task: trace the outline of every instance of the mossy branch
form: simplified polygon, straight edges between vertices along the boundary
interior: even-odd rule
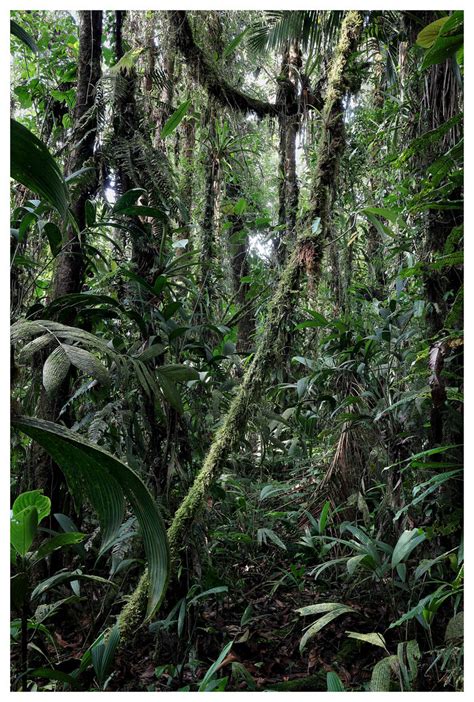
[[[186,11],[169,11],[171,24],[175,31],[176,45],[187,61],[195,80],[205,87],[212,96],[224,107],[229,107],[244,113],[254,113],[260,117],[278,114],[280,107],[272,103],[253,98],[234,87],[221,76],[200,47],[195,43],[192,31]]]
[[[295,297],[298,293],[301,273],[305,269],[311,277],[321,265],[323,243],[329,227],[329,208],[332,201],[333,184],[337,174],[337,168],[343,145],[337,138],[342,128],[342,99],[345,93],[344,72],[351,54],[356,48],[363,22],[361,13],[352,11],[347,13],[342,25],[340,38],[330,73],[326,102],[323,112],[323,127],[318,148],[318,165],[313,185],[311,212],[303,225],[294,250],[289,258],[269,306],[267,322],[259,341],[257,349],[225,418],[213,441],[203,465],[188,493],[178,509],[168,530],[168,536],[172,563],[178,561],[180,548],[185,544],[187,531],[201,509],[209,486],[222,469],[231,452],[235,448],[244,432],[251,404],[257,402],[260,396],[268,369],[279,362],[281,342],[295,306]],[[148,577],[146,571],[119,617],[122,642],[128,641],[142,623],[147,601]],[[321,217],[321,227],[312,227],[315,217]]]

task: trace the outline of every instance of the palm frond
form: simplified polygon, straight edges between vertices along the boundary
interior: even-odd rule
[[[271,50],[282,51],[287,44],[292,41],[298,41],[302,49],[314,52],[332,45],[337,36],[344,12],[339,10],[335,11],[307,10],[300,11],[280,10],[266,11],[266,23],[259,23],[251,26],[248,35],[248,45],[254,52],[261,52],[265,50]]]

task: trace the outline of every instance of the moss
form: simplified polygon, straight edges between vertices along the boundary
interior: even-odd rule
[[[321,671],[319,674],[313,675],[303,678],[299,678],[278,683],[267,687],[266,689],[272,691],[288,692],[295,691],[326,691],[326,677],[325,673]]]

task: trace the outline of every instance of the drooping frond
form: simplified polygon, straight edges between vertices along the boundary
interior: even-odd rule
[[[287,43],[293,41],[298,41],[303,50],[318,51],[333,44],[337,36],[344,13],[343,11],[304,10],[300,11],[282,10],[272,10],[265,13],[267,22],[253,25],[249,30],[248,43],[251,49],[256,52],[267,50],[282,51]]]

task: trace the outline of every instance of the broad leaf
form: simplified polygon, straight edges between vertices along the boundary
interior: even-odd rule
[[[50,395],[54,395],[65,379],[68,373],[70,366],[70,362],[63,347],[59,346],[48,356],[43,367],[43,385],[46,391]]]
[[[157,504],[140,478],[123,462],[77,434],[51,422],[25,417],[18,417],[13,420],[13,425],[39,443],[51,456],[64,472],[73,493],[83,492],[98,513],[102,531],[102,551],[112,542],[122,521],[124,508],[123,495],[129,500],[142,531],[150,581],[148,608],[148,617],[152,616],[158,608],[165,593],[169,576],[169,555],[167,535]]]
[[[216,672],[218,671],[223,661],[226,657],[232,647],[233,641],[231,641],[225,646],[214,663],[210,667],[206,673],[200,685],[199,686],[198,691],[204,691],[208,690],[207,686],[211,681]]]
[[[38,515],[38,524],[46,517],[50,514],[51,504],[50,498],[42,494],[42,490],[35,490],[31,491],[25,492],[18,496],[13,504],[12,509],[13,515],[16,515],[27,507],[33,506],[36,508]]]
[[[35,42],[29,33],[14,20],[10,20],[10,33],[17,37],[21,41],[27,46],[35,53],[38,53],[38,48]]]
[[[46,222],[43,227],[43,232],[45,233],[49,243],[52,255],[56,256],[60,253],[62,246],[62,236],[61,232],[59,228],[55,223],[51,222]]]
[[[114,655],[120,640],[120,633],[118,624],[116,624],[109,633],[107,640],[103,639],[91,648],[91,660],[100,685],[103,686],[107,679],[109,673],[112,667]]]
[[[416,43],[423,48],[428,49],[432,47],[440,32],[444,24],[448,21],[449,17],[446,16],[436,20],[425,27],[419,33],[417,37]]]
[[[349,638],[359,640],[386,649],[385,638],[380,634],[376,632],[366,633],[367,634],[362,633],[345,631]]]
[[[87,351],[78,347],[65,344],[62,347],[70,363],[84,373],[94,378],[103,385],[108,385],[109,381],[109,375],[107,370],[104,366],[94,355]]]
[[[163,139],[170,135],[177,127],[180,123],[184,117],[192,101],[188,100],[180,105],[177,109],[169,118],[166,122],[161,131],[160,137]]]
[[[136,205],[137,201],[140,197],[146,193],[145,189],[140,188],[136,188],[128,191],[121,195],[116,202],[113,207],[113,212],[117,214],[121,213],[129,207]]]
[[[28,551],[36,534],[38,521],[38,513],[36,507],[30,505],[15,514],[11,514],[10,529],[10,540],[12,545],[19,554],[24,557]]]
[[[398,541],[393,551],[391,563],[392,569],[396,568],[398,564],[405,560],[414,549],[418,545],[426,539],[426,534],[419,529],[411,529],[403,532]]]
[[[11,120],[11,177],[21,183],[30,190],[38,194],[56,208],[63,218],[68,218],[69,192],[63,176],[57,163],[43,142],[16,120]]]
[[[332,621],[343,614],[354,613],[355,610],[345,605],[339,605],[338,607],[333,609],[325,614],[316,622],[310,626],[301,639],[299,648],[301,653],[303,651],[308,641],[312,638],[327,625]]]
[[[390,682],[392,674],[396,676],[398,675],[399,667],[399,663],[398,656],[394,655],[385,658],[378,662],[373,668],[370,686],[371,692],[388,692],[390,689]]]
[[[344,685],[337,674],[330,670],[327,674],[327,691],[332,692],[341,692],[345,691]]]
[[[65,533],[61,533],[56,535],[42,544],[35,553],[35,563],[56,550],[65,546],[77,544],[84,540],[86,535],[78,532],[69,532]]]

